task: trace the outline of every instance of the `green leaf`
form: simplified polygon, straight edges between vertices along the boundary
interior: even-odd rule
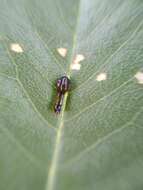
[[[59,0],[0,0],[0,190],[123,190],[143,190],[143,116],[143,0],[137,0]],[[66,74],[71,80],[71,91],[65,95],[62,112],[57,116],[53,111],[53,107],[56,97],[55,82],[57,78]]]

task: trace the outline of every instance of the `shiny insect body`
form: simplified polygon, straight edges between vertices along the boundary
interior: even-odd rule
[[[65,94],[59,93],[58,92],[56,102],[54,108],[55,113],[57,113],[57,114],[61,112],[62,107],[63,103],[64,95]]]
[[[57,80],[56,87],[57,87],[57,91],[63,93],[63,94],[69,90],[70,82],[69,78],[65,76],[61,77],[61,78]]]
[[[60,78],[59,78],[56,83],[57,93],[57,97],[56,102],[54,108],[55,113],[60,113],[62,108],[64,97],[65,93],[69,91],[70,85],[70,81],[68,77],[64,76]]]

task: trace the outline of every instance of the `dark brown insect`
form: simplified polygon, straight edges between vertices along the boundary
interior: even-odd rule
[[[62,108],[64,96],[64,94],[60,93],[58,93],[57,96],[56,102],[54,108],[55,113],[60,113]]]
[[[57,91],[63,93],[67,92],[69,90],[70,82],[69,78],[65,76],[61,77],[60,79],[58,79],[56,83]]]
[[[56,102],[54,108],[55,113],[60,113],[62,108],[64,96],[67,91],[68,93],[70,86],[70,81],[68,77],[64,76],[60,78],[59,78],[56,83],[57,91],[57,97]]]

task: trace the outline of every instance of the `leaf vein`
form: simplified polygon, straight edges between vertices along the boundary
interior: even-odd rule
[[[28,99],[36,113],[40,116],[38,117],[41,118],[44,123],[47,123],[45,124],[49,127],[51,127],[56,131],[55,127],[46,120],[41,113],[40,113],[31,99],[27,91],[23,85],[19,78],[18,68],[16,63],[15,62],[15,61],[12,56],[9,50],[7,48],[7,52],[9,56],[9,58],[13,64],[14,66],[15,64],[16,71],[17,81],[19,85],[23,90],[27,97],[27,101]]]
[[[65,73],[65,71],[61,64],[59,64],[59,62],[56,57],[55,57],[53,53],[46,43],[45,43],[40,34],[36,29],[35,34],[36,32],[37,36],[41,42],[42,42],[44,46],[48,51],[54,59],[56,64],[61,68],[64,73]]]
[[[22,145],[20,141],[17,139],[16,138],[11,132],[8,128],[2,127],[1,130],[2,128],[3,132],[5,132],[10,140],[16,144],[18,148],[22,151],[27,158],[28,159],[33,163],[34,163],[34,165],[40,169],[45,167],[42,163],[42,162],[39,161],[35,156],[36,155],[31,154],[31,152],[27,149],[26,149],[24,145]]]
[[[139,29],[143,22],[142,20],[138,25],[134,31],[125,42],[122,43],[115,51],[115,52],[108,57],[103,65],[102,64],[100,68],[99,66],[99,69],[94,73],[86,80],[78,86],[72,91],[74,91],[82,87],[83,86],[90,80],[98,73],[99,73],[99,71],[105,67],[111,58],[112,58],[126,45],[134,36]]]
[[[98,140],[94,143],[78,154],[72,159],[70,160],[66,163],[65,164],[65,165],[74,164],[72,163],[76,161],[77,160],[78,162],[79,158],[83,157],[83,155],[88,153],[92,150],[96,148],[100,145],[107,140],[109,140],[112,136],[117,134],[117,133],[121,132],[128,127],[133,124],[132,120],[133,122],[136,118],[141,112],[143,107],[141,107],[140,110],[141,111],[139,111],[133,116],[131,120],[127,122],[123,125],[117,129],[114,130],[106,135],[100,139]]]
[[[59,127],[55,143],[55,147],[53,155],[53,160],[52,158],[51,166],[48,172],[48,176],[46,185],[45,189],[48,190],[52,190],[54,189],[54,185],[56,178],[56,172],[60,155],[60,151],[59,153],[62,136],[62,132],[64,127],[64,120],[63,122],[64,117],[64,113],[66,105],[66,104],[68,93],[67,93],[63,101],[63,106],[60,119],[59,122]],[[75,30],[73,36],[73,44],[69,61],[69,66],[67,75],[70,77],[70,70],[71,72],[70,65],[71,65],[74,54],[75,49],[77,41],[77,33],[79,21],[80,13],[81,4],[81,0],[79,0],[78,7],[77,19],[76,24]]]
[[[116,88],[109,93],[104,96],[95,102],[90,105],[86,107],[78,113],[71,118],[65,121],[68,122],[71,120],[72,120],[80,115],[84,112],[91,108],[91,107],[95,106],[95,105],[108,97],[109,97],[116,92],[121,88],[125,86],[127,84],[132,80],[135,78],[133,77],[132,77],[126,81]]]

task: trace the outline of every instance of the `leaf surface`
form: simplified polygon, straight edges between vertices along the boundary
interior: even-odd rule
[[[10,0],[0,0],[0,190],[6,190],[90,190],[141,190],[143,186],[142,178],[143,174],[143,121],[142,117],[143,111],[143,6],[142,0],[101,0],[59,0]],[[56,97],[55,82],[57,78],[64,75],[70,76],[71,82],[71,90],[65,96],[62,113],[58,117],[53,111],[53,105]]]

